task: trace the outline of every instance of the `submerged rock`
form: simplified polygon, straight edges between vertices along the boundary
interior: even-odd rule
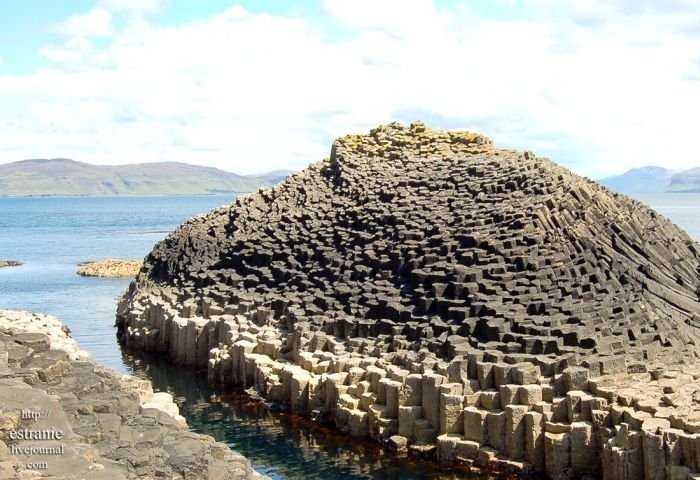
[[[177,363],[206,369],[211,382],[254,388],[269,401],[288,403],[293,412],[332,418],[338,428],[357,438],[369,437],[401,445],[406,438],[409,452],[506,471],[539,471],[550,476],[599,474],[606,478],[634,478],[652,471],[667,473],[679,468],[700,469],[688,455],[664,455],[681,437],[695,438],[700,411],[689,392],[700,388],[698,365],[700,268],[698,244],[665,218],[637,201],[621,196],[533,154],[494,148],[488,139],[475,133],[437,131],[417,122],[408,127],[392,124],[336,140],[329,158],[274,186],[187,222],[155,247],[118,307],[117,324],[121,339],[132,348],[161,352]]]
[[[118,278],[133,277],[138,274],[143,265],[143,261],[137,260],[107,259],[97,261],[83,262],[79,264],[79,268],[77,274],[83,276]]]

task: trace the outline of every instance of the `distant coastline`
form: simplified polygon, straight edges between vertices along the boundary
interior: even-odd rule
[[[682,171],[676,171],[657,166],[646,166],[629,170],[623,174],[599,179],[597,182],[617,193],[629,194],[638,193],[700,193],[700,167],[690,169]]]
[[[175,162],[163,162],[123,165],[97,165],[61,158],[26,160],[0,165],[0,197],[59,197],[102,196],[162,196],[185,195],[232,195],[253,192],[262,187],[274,185],[294,172],[286,170],[281,170],[251,175],[240,175],[214,168]]]

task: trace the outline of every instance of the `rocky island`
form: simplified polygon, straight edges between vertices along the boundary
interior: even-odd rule
[[[112,278],[120,278],[133,277],[137,275],[143,265],[143,261],[137,260],[111,259],[105,259],[101,260],[80,263],[77,275],[86,276]]]
[[[121,340],[130,348],[163,353],[176,363],[206,370],[210,382],[254,389],[268,401],[289,405],[294,412],[332,423],[355,438],[373,438],[397,451],[432,457],[440,461],[519,472],[539,472],[551,478],[578,478],[587,475],[616,479],[700,479],[700,329],[700,260],[698,244],[665,218],[637,201],[610,191],[532,153],[498,149],[485,137],[476,133],[432,130],[417,121],[408,127],[392,124],[335,140],[329,158],[278,184],[187,222],[155,247],[118,307],[117,324]]]
[[[12,260],[0,260],[0,268],[7,267],[21,266],[22,264],[21,262]]]
[[[210,437],[190,432],[169,393],[154,393],[148,381],[121,375],[94,363],[66,333],[66,328],[54,317],[38,314],[0,310],[0,479],[33,479],[37,478],[115,480],[154,478],[183,479],[264,479],[252,469],[246,459]]]

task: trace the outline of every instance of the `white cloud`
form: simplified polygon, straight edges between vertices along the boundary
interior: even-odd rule
[[[535,151],[586,175],[603,176],[650,163],[680,169],[697,165],[700,161],[692,157],[695,117],[700,105],[700,50],[695,34],[679,27],[683,0],[677,0],[669,11],[640,9],[627,0],[612,3],[592,0],[562,3],[549,0],[502,1],[499,10],[526,5],[532,17],[501,19],[471,8],[438,9],[428,0],[412,2],[324,0],[320,20],[254,14],[238,7],[176,27],[160,27],[137,14],[105,46],[79,35],[39,52],[56,65],[24,77],[0,77],[0,120],[5,134],[0,137],[0,162],[25,158],[66,156],[97,163],[173,160],[212,165],[245,174],[279,168],[301,168],[328,155],[331,140],[338,135],[361,132],[386,121],[424,119],[438,128],[471,128],[491,136],[497,145]],[[138,6],[127,0],[104,0],[98,6],[113,12]]]
[[[96,51],[92,43],[84,37],[71,37],[62,44],[58,45],[50,44],[43,47],[38,51],[39,55],[51,61],[61,65],[66,69],[71,67],[83,69],[109,65],[111,60],[108,53],[101,51]]]
[[[343,0],[323,0],[322,7],[325,12],[351,27],[362,30],[369,29],[379,30],[399,38],[409,38],[435,30],[444,25],[443,19],[434,6],[432,0],[413,0],[409,2],[402,0],[354,0],[350,2]]]
[[[84,14],[76,14],[72,15],[64,22],[53,26],[52,30],[57,33],[68,36],[97,37],[103,37],[110,36],[114,33],[114,29],[110,12],[101,8],[96,8]]]
[[[164,2],[161,0],[99,0],[99,6],[108,10],[117,12],[122,11],[140,11],[146,13],[151,13],[159,11],[163,6]]]

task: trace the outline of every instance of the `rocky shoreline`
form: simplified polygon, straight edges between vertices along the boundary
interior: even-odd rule
[[[329,158],[273,187],[188,221],[155,247],[119,305],[116,320],[121,340],[132,349],[159,352],[177,364],[207,369],[210,382],[254,389],[268,401],[289,404],[292,412],[329,421],[358,440],[370,438],[403,452],[502,471],[539,472],[551,478],[577,478],[593,475],[612,480],[688,480],[700,477],[700,340],[700,248],[686,233],[652,210],[528,152],[496,149],[489,139],[474,133],[431,130],[417,122],[408,127],[392,124],[336,140]]]
[[[65,327],[54,317],[38,314],[0,310],[0,478],[32,479],[46,477],[61,479],[131,479],[154,478],[183,479],[266,479],[253,470],[248,460],[207,436],[191,432],[168,393],[154,393],[148,381],[122,375],[94,363],[66,333]]]
[[[83,276],[111,278],[124,278],[135,277],[139,272],[143,266],[143,262],[139,260],[111,259],[104,259],[95,261],[83,262],[79,264],[79,268],[77,274]]]

